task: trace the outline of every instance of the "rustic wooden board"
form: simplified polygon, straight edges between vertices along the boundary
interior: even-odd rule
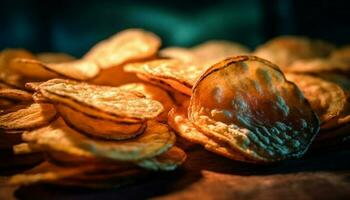
[[[204,150],[198,146],[192,146],[187,149],[189,155],[188,159],[182,168],[173,172],[154,173],[141,181],[119,188],[99,190],[76,188],[70,188],[59,186],[45,184],[41,184],[17,188],[9,187],[0,189],[0,199],[40,199],[44,200],[67,199],[143,199],[147,198],[162,199],[294,199],[350,199],[350,145],[344,145],[340,147],[309,152],[303,159],[287,161],[271,165],[255,165],[236,162],[213,154]]]

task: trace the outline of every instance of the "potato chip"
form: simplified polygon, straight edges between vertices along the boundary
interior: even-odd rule
[[[175,146],[171,148],[166,152],[156,157],[144,160],[138,162],[137,165],[144,168],[157,171],[157,170],[161,170],[168,171],[173,170],[180,165],[186,160],[186,153],[181,149]]]
[[[331,130],[339,128],[343,126],[345,126],[350,123],[350,102],[348,101],[347,101],[342,111],[335,117],[331,119],[326,123],[322,124],[321,129],[321,130],[325,131],[327,130]]]
[[[287,68],[291,64],[295,61],[300,59],[304,59],[320,57],[325,57],[329,55],[334,48],[333,45],[323,41],[317,40],[311,40],[307,38],[303,37],[289,36],[281,36],[273,39],[260,46],[255,50],[254,55],[268,60],[278,65],[283,69]]]
[[[100,85],[117,86],[128,83],[134,82],[138,82],[141,80],[133,73],[125,72],[122,66],[114,66],[116,67],[111,67],[106,69],[102,69],[99,74],[99,75],[92,79],[90,82],[94,84]]]
[[[259,162],[269,162],[302,156],[319,130],[319,120],[298,88],[292,83],[287,81],[278,67],[267,61],[253,56],[237,56],[218,63],[204,73],[193,88],[188,114],[189,120],[203,133],[220,141],[225,142],[232,148],[241,153],[250,159]]]
[[[187,116],[187,112],[183,106],[178,108],[174,109],[169,112],[168,124],[182,137],[189,141],[195,143],[200,144],[207,150],[223,156],[231,159],[240,161],[249,162],[255,162],[243,156],[239,151],[232,148],[226,143],[218,140],[214,138],[209,137],[197,130],[195,126],[188,120]]]
[[[334,83],[341,87],[342,89],[348,93],[350,92],[350,78],[348,76],[336,73],[320,73],[322,74],[317,74],[317,76],[327,81],[333,82]]]
[[[20,130],[31,129],[46,125],[50,123],[54,119],[56,115],[56,111],[53,105],[49,104],[42,104],[35,103],[28,105],[20,105],[5,111],[0,114],[0,129],[5,130]]]
[[[46,70],[48,72],[52,75],[47,75],[43,77],[38,77],[33,74],[30,77],[44,78],[45,80],[55,78],[62,76],[78,80],[86,80],[91,79],[95,77],[99,74],[100,70],[96,63],[91,61],[85,60],[76,60],[67,62],[59,63],[43,63],[37,60],[31,59],[15,59],[14,62],[22,69],[26,71],[21,73],[23,74],[28,71],[37,71],[42,70],[42,71]]]
[[[136,91],[141,93],[147,97],[148,98],[153,99],[161,103],[163,103],[162,104],[164,108],[164,112],[157,118],[161,121],[166,121],[168,113],[173,106],[174,108],[174,103],[173,101],[167,92],[158,87],[149,84],[141,83],[129,83],[131,84],[126,84],[119,87],[119,88],[124,89],[127,91]]]
[[[12,149],[13,149],[14,154],[19,155],[24,154],[28,154],[32,153],[41,152],[43,151],[43,148],[41,146],[33,144],[25,143],[18,143],[20,144],[13,145]]]
[[[19,101],[32,101],[32,95],[29,93],[25,91],[17,89],[7,88],[0,88],[0,98],[4,98]]]
[[[40,53],[39,52],[36,56],[36,58],[40,61],[44,63],[58,63],[67,62],[75,60],[76,59],[72,56],[68,54],[64,53],[45,52],[44,52]]]
[[[178,47],[169,47],[159,51],[160,58],[161,57],[175,59],[179,60],[185,63],[196,63],[199,61],[197,55],[189,49]]]
[[[336,84],[323,80],[319,78],[308,75],[290,74],[285,74],[287,80],[294,82],[299,88],[303,93],[305,97],[309,102],[312,108],[317,114],[322,124],[333,118],[338,116],[342,111],[345,107],[347,100],[346,94],[344,93],[343,89]]]
[[[57,104],[56,107],[58,111],[67,124],[73,128],[79,131],[95,137],[107,139],[120,140],[128,139],[133,138],[140,134],[144,131],[146,127],[146,123],[122,123],[109,120],[105,119],[101,119],[94,117],[89,116],[75,110],[67,106],[61,104]]]
[[[42,95],[46,98],[58,103],[61,103],[71,107],[79,111],[89,115],[105,119],[109,119],[121,122],[129,122],[138,123],[147,119],[152,119],[157,117],[163,110],[163,106],[157,101],[145,98],[141,93],[123,90],[119,88],[113,87],[92,85],[68,80],[57,79],[53,79],[40,85],[39,89]]]
[[[343,47],[335,50],[331,53],[330,58],[333,60],[340,61],[344,62],[348,64],[349,67],[350,63],[350,46],[345,46]]]
[[[31,91],[34,92],[39,90],[39,85],[43,83],[44,82],[29,82],[25,84],[25,87],[26,89]]]
[[[161,154],[167,151],[175,142],[175,135],[170,131],[166,125],[151,121],[148,122],[146,131],[137,137],[132,139],[121,141],[95,140],[79,133],[68,127],[61,118],[59,118],[48,126],[28,132],[23,132],[23,140],[27,142],[41,145],[52,151],[62,152],[78,156],[107,158],[120,161],[135,161],[153,157]]]
[[[332,72],[349,73],[350,71],[350,66],[345,63],[340,61],[332,60],[321,58],[317,58],[313,59],[305,59],[297,60],[291,64],[288,68],[287,68],[283,70],[287,72],[298,73],[325,73]]]
[[[199,58],[198,62],[203,65],[206,66],[210,66],[220,61],[225,58],[240,55],[246,55],[250,52],[248,48],[240,44],[228,41],[220,40],[211,40],[196,46],[191,49],[194,54]]]
[[[146,77],[151,79],[158,80],[167,84],[172,88],[185,94],[191,95],[191,88],[195,82],[205,70],[207,68],[197,65],[185,65],[181,61],[173,59],[158,59],[160,60],[155,60],[147,62],[141,63],[133,63],[125,66],[125,70],[129,72],[133,72],[139,74],[141,74]]]
[[[84,57],[84,59],[93,61],[98,63],[101,68],[104,69],[120,65],[128,61],[142,59],[150,57],[154,55],[158,49],[161,43],[160,38],[154,34],[140,29],[129,29],[118,33],[115,35],[105,40],[100,42],[93,47]]]
[[[21,58],[33,58],[33,55],[29,52],[25,50],[19,49],[6,49],[1,52],[0,57],[0,80],[9,85],[18,88],[23,88],[25,82],[29,81],[33,81],[34,79],[24,77],[16,72],[14,69],[16,65],[13,61],[14,59]]]

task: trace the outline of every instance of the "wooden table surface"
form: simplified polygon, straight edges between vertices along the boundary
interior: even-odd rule
[[[188,158],[184,165],[178,170],[170,172],[153,173],[143,179],[131,184],[123,186],[119,188],[98,190],[77,188],[71,188],[46,184],[40,184],[16,188],[17,187],[2,187],[0,190],[0,199],[28,199],[53,200],[60,199],[64,200],[75,199],[176,199],[267,199],[271,200],[276,199],[316,199],[350,199],[350,144],[344,144],[335,148],[327,148],[315,151],[309,151],[305,157],[301,159],[285,161],[271,165],[256,165],[237,162],[213,154],[204,150],[199,146],[192,146],[187,150],[188,154]],[[2,170],[2,174],[11,174],[11,171]]]

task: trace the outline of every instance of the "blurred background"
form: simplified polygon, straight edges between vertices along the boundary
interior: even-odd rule
[[[134,27],[143,28],[154,32],[163,39],[163,46],[191,46],[210,39],[224,39],[239,42],[252,48],[273,37],[283,34],[301,35],[328,40],[339,45],[344,45],[350,43],[350,1],[333,0],[329,1],[322,0],[314,1],[270,0],[246,0],[240,1],[228,0],[202,1],[178,0],[173,2],[157,0],[90,0],[80,1],[58,0],[2,0],[0,4],[0,49],[8,47],[22,47],[34,52],[51,51],[66,52],[76,56],[81,56],[95,43],[121,30]]]

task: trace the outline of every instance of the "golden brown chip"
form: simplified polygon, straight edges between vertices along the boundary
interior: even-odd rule
[[[146,127],[146,123],[122,123],[109,120],[105,119],[101,119],[94,117],[89,116],[82,113],[62,104],[58,104],[56,107],[58,111],[67,124],[73,128],[79,131],[95,137],[107,139],[120,140],[128,139],[133,138],[140,134],[144,131]]]
[[[18,143],[20,144],[13,145],[12,150],[13,148],[13,153],[17,155],[24,154],[29,154],[38,152],[42,152],[43,150],[43,148],[39,145],[32,144],[26,143]]]
[[[73,108],[76,110],[92,116],[123,122],[132,122],[137,123],[149,119],[156,118],[163,110],[163,106],[157,101],[145,98],[141,93],[136,92],[126,91],[116,87],[100,86],[59,79],[53,79],[40,85],[39,89],[42,95],[48,99],[55,102],[64,104]]]
[[[44,52],[42,53],[38,53],[36,56],[36,58],[40,61],[44,63],[59,63],[71,61],[75,60],[76,59],[72,56],[68,54],[64,53],[45,52]]]
[[[282,68],[282,69],[286,68],[295,61],[300,59],[304,59],[320,57],[325,57],[329,55],[334,48],[333,45],[323,41],[317,40],[312,40],[308,38],[303,37],[289,36],[281,36],[273,39],[260,46],[255,50],[254,55],[268,60],[276,64]]]
[[[12,100],[23,101],[32,101],[32,95],[29,93],[25,91],[17,89],[7,88],[0,88],[0,98],[4,98]]]
[[[305,97],[309,102],[312,108],[317,114],[320,119],[322,124],[333,118],[338,116],[344,110],[347,99],[346,95],[341,87],[336,84],[327,81],[319,78],[308,75],[292,74],[285,74],[287,79],[288,80],[294,82],[299,88],[303,93]]]
[[[173,101],[167,92],[158,87],[149,84],[141,83],[133,83],[129,84],[126,84],[119,87],[119,88],[124,89],[127,91],[136,91],[141,93],[147,97],[148,98],[153,99],[163,104],[164,110],[162,114],[157,117],[161,121],[166,121],[168,113],[173,106],[174,108],[174,103]]]
[[[128,61],[142,59],[150,57],[154,55],[158,49],[161,43],[159,37],[152,33],[139,29],[129,29],[118,33],[115,35],[105,40],[100,42],[93,47],[84,57],[84,59],[91,60],[98,63],[101,68],[104,69],[120,65]]]
[[[334,73],[320,73],[322,74],[317,74],[317,76],[327,81],[328,81],[332,82],[338,85],[345,91],[348,93],[350,92],[350,78],[347,76],[342,74]]]
[[[238,57],[229,58],[215,65],[208,70],[201,77],[193,88],[188,114],[189,120],[203,133],[222,142],[226,142],[230,147],[240,152],[250,159],[259,162],[269,162],[302,156],[319,130],[319,120],[298,88],[292,83],[287,81],[281,71],[273,64],[263,59],[252,56],[236,56]]]
[[[16,65],[13,61],[18,58],[28,58],[30,59],[34,57],[31,53],[25,50],[19,49],[6,49],[1,52],[0,57],[0,80],[9,85],[15,87],[19,88],[23,88],[24,84],[29,81],[33,81],[33,79],[24,76],[15,71]]]
[[[158,80],[165,83],[172,88],[185,94],[191,95],[191,88],[195,82],[205,70],[207,68],[197,65],[186,65],[182,62],[178,60],[172,59],[161,59],[140,63],[134,63],[126,65],[124,69],[129,72],[133,72],[144,76],[150,79]]]
[[[181,149],[175,146],[171,148],[166,152],[156,157],[144,160],[138,162],[137,165],[143,168],[144,168],[152,170],[161,170],[168,171],[173,170],[180,165],[186,160],[186,153]]]
[[[348,125],[350,122],[350,102],[348,101],[347,100],[343,109],[339,114],[339,115],[333,118],[326,123],[321,126],[321,130],[323,131],[327,131],[340,128],[340,127]]]
[[[22,130],[31,129],[46,125],[50,123],[54,119],[56,115],[56,111],[53,105],[49,104],[42,104],[35,103],[28,105],[23,105],[17,106],[8,110],[6,110],[0,114],[0,129],[7,130]]]
[[[59,63],[43,63],[37,60],[31,59],[16,59],[14,60],[21,69],[26,71],[21,73],[23,74],[28,71],[34,72],[39,70],[46,71],[52,74],[43,77],[39,77],[32,74],[31,75],[27,74],[28,76],[33,77],[42,78],[46,80],[53,78],[57,78],[63,76],[74,79],[79,80],[86,80],[91,79],[95,77],[100,73],[100,69],[95,62],[90,61],[86,60],[76,60],[67,62]]]
[[[249,49],[246,47],[240,44],[228,41],[220,40],[211,40],[196,46],[191,49],[194,54],[199,58],[198,63],[205,66],[210,66],[228,57],[230,57],[240,55],[245,55],[249,54]]]
[[[166,125],[151,121],[148,122],[146,131],[137,137],[132,139],[121,141],[95,140],[79,133],[68,127],[61,118],[60,118],[48,125],[48,126],[28,132],[23,132],[23,140],[27,142],[44,146],[49,150],[61,152],[78,156],[107,158],[119,161],[135,161],[153,157],[161,154],[167,151],[175,143],[175,135],[170,131]]]
[[[198,62],[198,56],[196,55],[189,49],[178,47],[169,47],[159,51],[159,55],[162,57],[166,58],[177,59],[185,63],[194,63]]]
[[[344,47],[334,50],[330,56],[330,57],[332,60],[341,61],[347,63],[349,66],[350,64],[350,46],[344,46]]]
[[[44,82],[29,82],[25,84],[25,87],[26,89],[31,91],[34,92],[39,90],[39,85],[43,83]]]
[[[303,59],[297,60],[290,65],[289,67],[284,69],[285,72],[300,73],[315,73],[313,74],[322,73],[336,72],[345,73],[349,73],[350,71],[350,66],[345,63],[340,61],[332,60],[321,58],[316,58],[312,59]]]
[[[126,72],[124,71],[122,66],[115,66],[107,69],[102,69],[97,77],[96,77],[90,81],[91,83],[99,85],[118,86],[123,84],[135,82],[139,82],[141,80],[135,75],[137,74]]]

